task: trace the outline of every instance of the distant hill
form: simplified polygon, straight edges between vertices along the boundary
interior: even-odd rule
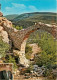
[[[25,13],[18,16],[13,19],[15,21],[24,19],[29,18],[35,16],[43,16],[41,15],[46,16],[44,15],[49,16],[47,15],[53,16],[54,15],[55,17],[56,13],[46,12],[34,12],[32,13]]]
[[[4,16],[9,20],[12,20],[18,16],[18,14],[13,14],[12,15],[8,15]]]
[[[30,26],[34,24],[36,23],[34,22],[39,22],[40,21],[46,23],[50,23],[48,24],[52,23],[56,23],[56,17],[57,13],[47,12],[35,12],[31,13],[26,13],[19,15],[10,15],[6,16],[8,19],[12,21],[14,25],[24,26],[22,27],[25,28]]]

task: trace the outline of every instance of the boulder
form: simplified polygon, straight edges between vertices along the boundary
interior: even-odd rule
[[[9,43],[9,40],[7,32],[3,30],[1,33],[1,36],[4,38],[2,40],[7,43]]]

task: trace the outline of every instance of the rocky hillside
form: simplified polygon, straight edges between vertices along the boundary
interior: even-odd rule
[[[5,16],[8,20],[12,20],[16,18],[18,15],[19,14],[15,14],[11,15],[7,15]]]

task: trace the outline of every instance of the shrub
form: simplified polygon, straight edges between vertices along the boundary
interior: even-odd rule
[[[27,59],[30,59],[32,51],[32,47],[31,47],[28,45],[26,45],[25,54]]]
[[[24,28],[22,26],[18,26],[17,24],[17,26],[13,25],[13,27],[17,29],[18,30],[20,30]]]
[[[10,45],[2,41],[2,38],[0,36],[0,58],[5,57],[7,52],[8,51],[10,47],[8,46]]]
[[[14,57],[13,58],[10,54],[8,57],[8,59],[6,59],[6,63],[13,63],[13,68],[16,69],[17,67]]]
[[[34,59],[34,63],[38,64],[39,66],[43,66],[43,65],[47,67],[48,69],[53,68],[53,65],[55,68],[56,56],[56,41],[52,38],[54,37],[46,32],[42,33],[41,32],[40,36],[34,38],[36,39],[35,42],[39,44],[37,45],[40,46],[42,50],[43,51],[39,54],[41,55],[36,55]],[[37,33],[36,35],[38,35]],[[38,38],[38,39],[37,40],[37,38]]]

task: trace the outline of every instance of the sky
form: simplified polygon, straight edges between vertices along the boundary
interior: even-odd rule
[[[56,5],[57,1],[55,0],[0,0],[1,8],[0,12],[1,11],[2,11],[4,15],[15,14],[20,14],[34,12],[57,12],[56,9]]]

